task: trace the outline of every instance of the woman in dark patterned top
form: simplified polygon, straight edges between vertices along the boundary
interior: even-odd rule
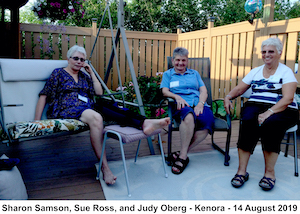
[[[90,137],[93,148],[98,159],[100,158],[103,140],[103,117],[108,118],[112,118],[118,121],[127,121],[126,125],[142,129],[147,136],[157,129],[167,126],[170,122],[170,118],[156,119],[147,119],[143,116],[134,114],[133,112],[121,109],[116,106],[111,106],[108,108],[101,106],[96,106],[93,99],[94,95],[102,95],[103,91],[100,83],[90,67],[85,61],[86,57],[86,52],[84,48],[76,45],[69,49],[67,54],[68,62],[68,66],[65,68],[58,68],[53,71],[39,95],[40,97],[36,107],[35,120],[40,120],[44,108],[47,102],[49,106],[47,113],[48,118],[69,118],[78,119],[88,124],[90,129]],[[115,184],[116,178],[108,167],[106,155],[103,158],[102,169],[104,181],[108,184]],[[84,68],[89,75],[80,70]]]
[[[231,100],[241,95],[251,87],[252,93],[249,99],[246,103],[241,116],[242,123],[241,124],[239,138],[237,143],[239,156],[239,165],[237,173],[231,181],[232,185],[237,188],[241,187],[249,179],[249,175],[246,171],[249,159],[259,139],[261,139],[262,148],[265,161],[265,170],[263,178],[260,180],[259,185],[264,190],[271,190],[275,184],[275,166],[280,150],[280,145],[287,129],[297,124],[299,116],[298,107],[294,97],[297,86],[297,81],[292,70],[285,65],[279,62],[283,47],[281,41],[277,38],[270,38],[262,42],[261,49],[262,57],[264,64],[251,70],[236,87],[232,89],[224,99],[224,106],[228,114],[232,106]]]

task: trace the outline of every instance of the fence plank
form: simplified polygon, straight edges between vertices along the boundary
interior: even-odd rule
[[[288,51],[286,55],[286,65],[292,69],[294,71],[296,59],[297,44],[298,38],[298,32],[288,33],[288,40],[287,49]]]
[[[164,62],[164,58],[165,58],[164,54],[165,48],[164,40],[159,40],[158,53],[159,51],[158,56],[158,72],[163,72],[164,70],[164,66],[163,68]],[[155,74],[152,75],[155,76],[156,72]]]
[[[158,40],[153,40],[152,58],[152,69],[151,76],[153,76],[157,73],[158,65]]]
[[[216,99],[217,97],[215,96],[216,92],[216,90],[218,90],[216,82],[216,77],[217,79],[215,71],[216,69],[216,37],[213,37],[212,40],[212,46],[211,51],[212,55],[211,60],[211,81],[212,95],[212,99]]]
[[[231,77],[232,79],[231,70],[232,64],[231,59],[232,53],[233,39],[233,35],[228,35],[227,40],[227,47],[226,56],[224,57],[226,60],[226,68],[225,85],[225,95],[227,95],[230,91],[232,89],[231,86]]]
[[[32,50],[33,45],[32,44],[32,37],[31,32],[25,32],[25,55],[24,53],[26,59],[27,58],[32,58],[33,55]]]
[[[285,34],[280,34],[279,36],[278,34],[278,38],[282,41],[283,45],[283,48],[280,60],[280,62],[284,64],[286,60],[286,45],[287,35]]]
[[[49,55],[46,53],[49,53],[50,43],[50,34],[48,33],[43,33],[41,37],[42,39],[43,48],[42,49],[44,55],[44,59],[49,59]]]
[[[246,75],[250,72],[252,63],[252,57],[253,47],[254,43],[253,45],[254,37],[254,32],[248,32],[247,39],[247,44],[246,42],[247,47],[246,48],[245,69],[245,75]]]
[[[170,41],[166,41],[165,45],[165,49],[164,64],[164,69],[161,71],[166,71],[168,68],[167,61],[167,57],[172,55],[171,52],[171,46]]]
[[[220,79],[221,73],[220,75],[221,63],[221,49],[222,45],[221,40],[221,36],[218,36],[216,39],[216,62],[215,75],[214,80],[215,78],[214,95],[215,99],[219,98],[220,96]]]
[[[68,35],[62,35],[62,59],[67,59],[67,55],[68,47],[69,38]]]
[[[142,76],[146,74],[146,70],[145,65],[146,57],[145,44],[146,46],[145,41],[146,40],[142,40],[141,38],[140,43],[140,65],[139,76]]]
[[[138,78],[139,74],[139,39],[134,39],[133,42],[133,60],[132,58],[133,62],[135,71],[135,73]]]
[[[146,76],[151,76],[151,67],[152,59],[151,61],[152,55],[152,40],[147,40],[146,43],[147,41],[146,50]]]
[[[41,49],[40,44],[40,33],[33,33],[34,45],[34,57],[35,59],[39,59],[41,58],[40,47]]]
[[[54,52],[53,55],[53,59],[58,60],[60,55],[60,51],[58,46],[59,42],[59,34],[52,34],[53,40],[52,44],[52,48]]]
[[[226,92],[225,84],[226,74],[226,58],[227,40],[227,36],[222,36],[220,40],[221,40],[221,45],[222,43],[221,50],[221,56],[220,73],[220,93],[218,97],[219,98],[223,98],[226,96],[224,95]]]

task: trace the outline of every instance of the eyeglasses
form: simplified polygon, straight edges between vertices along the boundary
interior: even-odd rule
[[[276,52],[274,50],[270,50],[268,51],[261,51],[262,54],[267,54],[265,53],[273,54]]]
[[[81,60],[79,61],[83,62],[86,60],[84,58],[74,57],[69,57],[76,61]]]

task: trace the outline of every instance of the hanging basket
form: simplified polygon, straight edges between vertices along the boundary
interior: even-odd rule
[[[37,16],[41,19],[49,19],[52,21],[60,20],[64,20],[70,16],[77,15],[75,16],[83,17],[84,15],[84,10],[82,4],[85,0],[37,0],[32,8],[32,10],[35,14]]]

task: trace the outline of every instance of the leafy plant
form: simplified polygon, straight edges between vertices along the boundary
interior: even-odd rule
[[[223,100],[214,100],[212,104],[212,108],[213,114],[217,117],[224,119],[226,119],[226,114],[227,114],[225,109],[224,106]],[[231,115],[231,120],[236,119],[236,105],[234,108],[234,113],[235,114]]]

